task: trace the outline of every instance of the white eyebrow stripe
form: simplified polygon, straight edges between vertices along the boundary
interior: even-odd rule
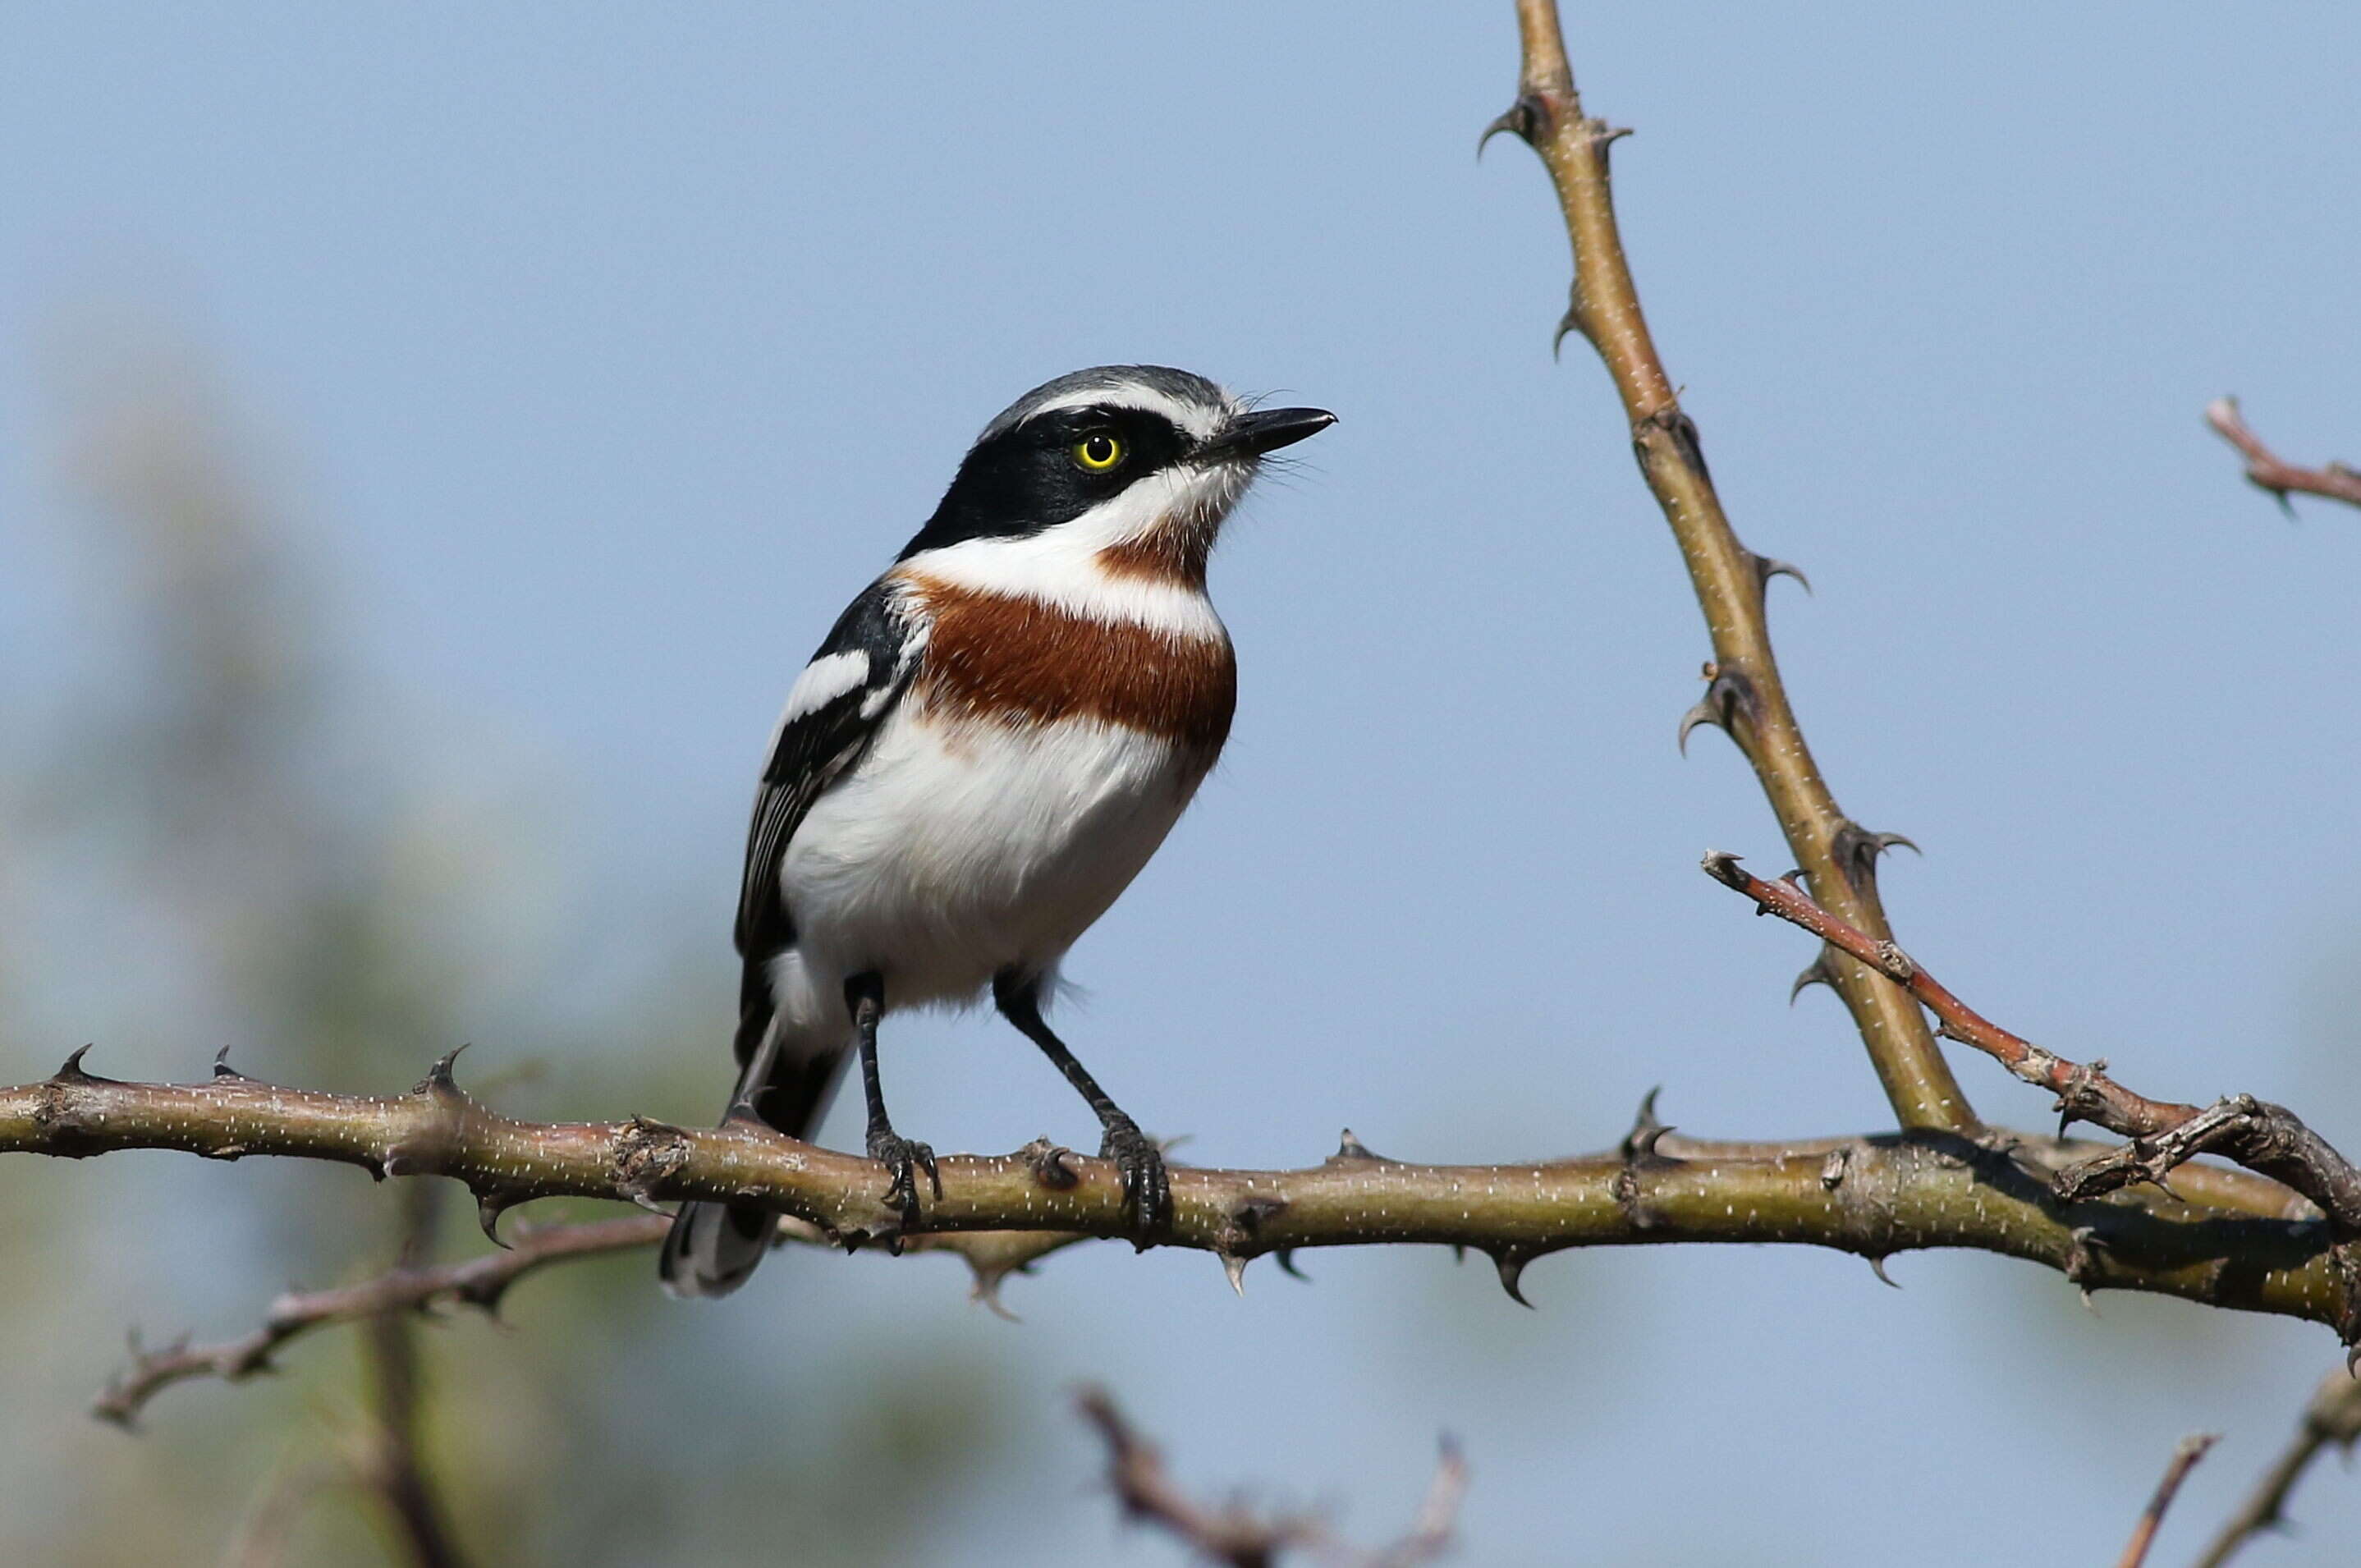
[[[1238,411],[1234,400],[1229,408],[1212,408],[1201,402],[1175,398],[1151,388],[1131,383],[1115,383],[1078,389],[1027,411],[1024,423],[1047,413],[1079,408],[1098,407],[1132,410],[1158,414],[1199,441],[1211,437]]]

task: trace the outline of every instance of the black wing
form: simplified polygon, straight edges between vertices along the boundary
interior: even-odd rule
[[[780,887],[780,866],[789,840],[818,796],[862,755],[909,681],[925,640],[925,625],[902,604],[899,594],[883,580],[864,591],[844,611],[793,688],[756,795],[748,842],[735,934],[736,948],[748,962],[748,989],[759,989],[758,968],[795,941],[796,930]]]

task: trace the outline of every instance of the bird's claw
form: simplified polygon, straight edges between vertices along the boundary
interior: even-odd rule
[[[929,1145],[896,1135],[889,1130],[873,1130],[867,1140],[868,1157],[885,1166],[893,1178],[884,1198],[898,1206],[902,1231],[916,1229],[921,1214],[915,1172],[924,1169],[937,1201],[943,1196],[937,1158]]]
[[[1099,1156],[1116,1164],[1125,1193],[1125,1207],[1136,1245],[1142,1250],[1170,1233],[1173,1218],[1169,1176],[1159,1146],[1127,1119],[1107,1125]]]

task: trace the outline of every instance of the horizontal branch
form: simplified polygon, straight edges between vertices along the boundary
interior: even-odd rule
[[[1574,1246],[1724,1242],[1819,1245],[1876,1260],[1913,1248],[1972,1248],[2044,1263],[2087,1289],[2131,1288],[2339,1324],[2345,1303],[2325,1224],[2283,1190],[2232,1171],[2211,1171],[2176,1196],[2142,1190],[2068,1202],[2052,1191],[2056,1166],[2075,1146],[1992,1132],[1974,1139],[1931,1132],[1792,1144],[1722,1144],[1669,1136],[1649,1118],[1617,1151],[1503,1167],[1419,1165],[1381,1158],[1351,1139],[1322,1166],[1289,1170],[1173,1169],[1173,1245],[1214,1253],[1235,1280],[1252,1257],[1301,1248],[1405,1242],[1456,1245],[1491,1255],[1510,1292],[1532,1258]],[[273,1156],[342,1161],[381,1174],[445,1176],[467,1184],[487,1216],[527,1200],[567,1195],[655,1203],[699,1198],[766,1203],[845,1246],[895,1238],[897,1217],[881,1166],[744,1124],[697,1131],[647,1122],[539,1124],[503,1117],[461,1091],[445,1061],[408,1096],[354,1096],[268,1085],[225,1070],[198,1085],[124,1083],[85,1073],[78,1057],[49,1080],[0,1090],[0,1150],[78,1157],[132,1148],[170,1148],[217,1158]],[[1009,1156],[945,1158],[942,1197],[927,1202],[920,1230],[937,1234],[1005,1232],[1123,1239],[1130,1234],[1118,1175],[1109,1162],[1036,1147]]]
[[[2224,396],[2209,404],[2205,415],[2208,424],[2238,450],[2246,459],[2245,476],[2251,483],[2273,495],[2286,509],[2290,492],[2308,493],[2361,507],[2361,471],[2337,461],[2317,469],[2302,467],[2281,460],[2245,422],[2235,399]]]

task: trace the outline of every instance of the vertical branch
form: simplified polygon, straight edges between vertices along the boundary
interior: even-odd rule
[[[1523,56],[1519,100],[1487,133],[1512,131],[1540,154],[1558,194],[1576,261],[1571,302],[1558,335],[1579,331],[1598,352],[1625,406],[1641,469],[1675,533],[1708,624],[1714,654],[1708,694],[1688,722],[1718,723],[1746,755],[1817,897],[1849,923],[1882,940],[1892,937],[1874,883],[1874,860],[1895,838],[1868,832],[1844,816],[1819,773],[1788,702],[1767,630],[1763,595],[1770,577],[1794,569],[1749,551],[1731,529],[1709,478],[1696,426],[1684,411],[1651,337],[1620,242],[1609,187],[1608,148],[1622,132],[1585,115],[1567,60],[1554,0],[1517,0]],[[1810,976],[1828,980],[1850,1009],[1899,1122],[1907,1128],[1970,1129],[1975,1119],[1917,1006],[1853,959],[1829,951]]]
[[[2144,1568],[2149,1550],[2164,1516],[2189,1472],[2217,1440],[2213,1434],[2197,1434],[2182,1439],[2118,1560],[2117,1568]]]
[[[366,1325],[366,1346],[370,1393],[379,1423],[368,1461],[368,1475],[415,1568],[465,1568],[467,1560],[456,1542],[419,1449],[423,1386],[414,1309],[405,1303],[387,1306]],[[410,1271],[422,1267],[432,1252],[441,1192],[432,1182],[414,1179],[402,1184],[401,1239],[397,1267]]]

